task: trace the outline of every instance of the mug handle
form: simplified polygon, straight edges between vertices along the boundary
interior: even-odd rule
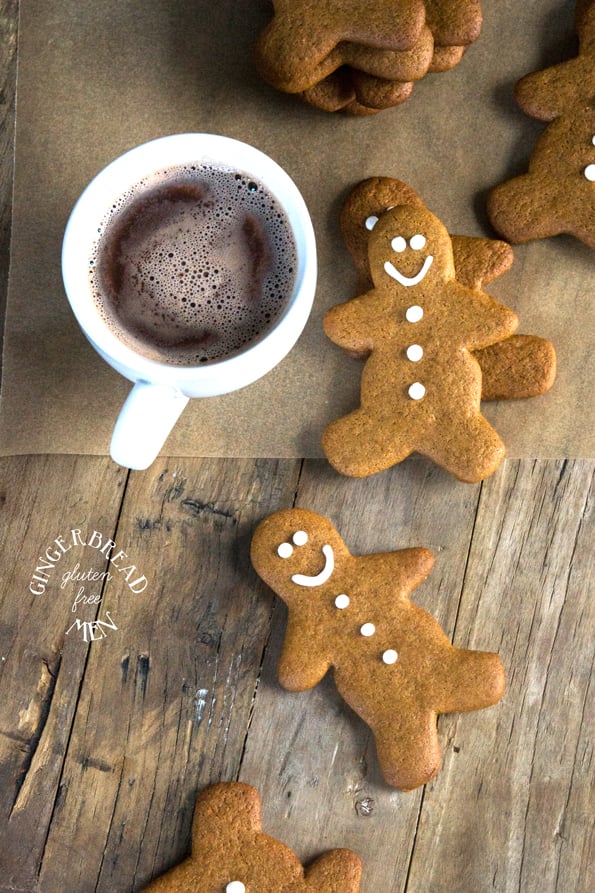
[[[110,448],[110,455],[115,462],[125,467],[136,470],[144,470],[152,464],[189,399],[176,388],[170,386],[150,383],[141,381],[136,383],[122,407],[113,432]]]

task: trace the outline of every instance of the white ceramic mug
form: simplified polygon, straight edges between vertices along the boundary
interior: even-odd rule
[[[84,190],[71,213],[64,235],[62,254],[62,272],[66,293],[72,309],[86,337],[107,363],[135,384],[122,408],[113,432],[110,453],[114,461],[128,468],[145,469],[152,463],[190,398],[220,395],[242,388],[266,374],[284,358],[298,339],[310,314],[316,286],[317,267],[315,237],[307,207],[294,182],[276,162],[255,148],[233,139],[213,134],[190,133],[166,136],[138,146],[118,158],[101,171]],[[284,311],[271,329],[241,352],[201,366],[178,366],[148,358],[118,339],[101,317],[92,294],[89,272],[90,258],[98,239],[98,226],[115,201],[142,178],[162,169],[195,162],[234,168],[261,182],[284,210],[295,240],[297,265],[294,287]]]

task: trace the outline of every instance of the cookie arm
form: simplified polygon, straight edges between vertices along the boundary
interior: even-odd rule
[[[594,78],[582,58],[576,58],[527,75],[517,83],[515,90],[515,99],[525,113],[540,120],[550,122],[581,100],[590,100],[594,85]]]
[[[322,637],[308,628],[297,615],[295,611],[290,610],[287,625],[284,643],[278,666],[278,679],[282,687],[290,691],[304,691],[312,688],[322,680],[331,665]]]
[[[375,333],[377,326],[374,308],[374,290],[366,294],[335,306],[328,310],[323,319],[324,330],[329,339],[342,348],[359,351],[371,350],[374,345]]]
[[[426,579],[434,564],[434,556],[430,551],[422,547],[415,547],[391,552],[363,555],[356,558],[358,572],[366,583],[366,587],[373,591],[390,590],[391,595],[400,595],[405,597]]]
[[[451,235],[457,281],[469,288],[478,288],[496,279],[509,269],[513,261],[513,251],[509,244],[499,240],[457,235]]]
[[[445,671],[439,698],[434,706],[438,713],[461,712],[482,709],[497,703],[504,694],[505,684],[505,672],[499,655],[495,653],[452,648],[444,662]]]

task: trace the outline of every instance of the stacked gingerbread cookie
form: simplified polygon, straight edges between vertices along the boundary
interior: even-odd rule
[[[482,21],[480,0],[381,0],[373,5],[351,0],[338,4],[330,0],[273,0],[274,16],[260,35],[256,48],[256,63],[261,76],[274,87],[285,92],[298,95],[307,102],[325,111],[342,111],[354,115],[373,114],[404,102],[411,94],[415,83],[429,73],[447,71],[456,66],[468,46],[479,37]]]

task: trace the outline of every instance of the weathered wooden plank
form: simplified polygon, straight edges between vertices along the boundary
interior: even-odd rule
[[[484,712],[440,720],[445,762],[438,779],[422,793],[400,794],[387,790],[376,771],[373,743],[366,729],[339,699],[329,679],[311,692],[295,696],[279,689],[273,669],[283,636],[283,610],[278,602],[251,723],[251,704],[273,599],[248,567],[249,538],[259,517],[294,501],[297,463],[176,462],[172,470],[132,476],[114,540],[149,580],[146,592],[132,593],[121,574],[108,582],[99,605],[79,605],[76,614],[97,620],[107,610],[119,628],[85,645],[83,628],[64,634],[76,581],[58,585],[81,549],[62,556],[46,592],[29,607],[20,592],[29,581],[50,514],[57,535],[75,525],[108,539],[109,515],[98,510],[101,493],[114,494],[126,475],[106,460],[3,460],[5,580],[2,609],[2,692],[19,677],[20,656],[13,640],[24,637],[40,651],[37,629],[63,636],[60,670],[37,653],[35,680],[25,672],[20,691],[8,693],[11,715],[45,722],[19,791],[16,814],[1,829],[0,856],[26,866],[9,880],[12,888],[33,892],[40,851],[44,854],[39,890],[58,890],[68,872],[72,890],[134,888],[185,853],[195,791],[215,778],[234,778],[242,760],[245,729],[250,728],[240,775],[262,789],[266,829],[295,847],[305,861],[329,846],[350,845],[366,859],[363,889],[455,889],[463,890],[589,890],[588,782],[591,758],[587,691],[590,669],[592,550],[592,463],[510,463],[482,489],[478,517],[474,520],[479,489],[439,480],[422,460],[367,481],[349,482],[334,475],[323,463],[307,463],[299,485],[297,503],[331,516],[354,552],[418,543],[429,545],[437,555],[436,567],[416,599],[438,616],[458,644],[502,650],[510,685],[503,705]],[[2,746],[13,746],[12,724]]]
[[[258,517],[293,499],[300,463],[220,460],[169,460],[142,474],[132,473],[115,539],[128,556],[117,563],[134,562],[134,577],[147,577],[147,588],[135,594],[120,571],[107,580],[100,608],[118,627],[92,643],[66,755],[60,789],[48,835],[38,887],[45,893],[61,892],[67,875],[71,891],[131,891],[184,855],[188,847],[193,804],[198,789],[212,781],[237,777],[262,655],[269,631],[272,597],[266,598],[251,585],[248,551],[250,535]]]
[[[88,644],[76,645],[66,633],[73,620],[71,592],[60,587],[63,574],[74,565],[80,549],[72,543],[72,529],[94,528],[114,534],[127,472],[105,459],[79,459],[64,456],[15,458],[0,461],[0,516],[2,520],[0,616],[0,785],[0,851],[3,869],[1,882],[11,888],[32,891],[62,771],[63,760],[88,654]],[[106,562],[104,556],[94,553],[97,568]]]
[[[240,777],[262,789],[265,827],[293,846],[304,861],[310,860],[322,850],[334,846],[349,846],[361,855],[365,863],[362,893],[386,889],[394,893],[405,890],[410,857],[413,846],[423,792],[400,793],[388,788],[381,778],[376,763],[374,742],[367,728],[342,702],[329,677],[313,690],[303,693],[288,693],[279,687],[275,670],[283,636],[286,610],[277,602],[273,619],[273,631],[266,655]],[[420,545],[433,549],[437,562],[427,581],[414,593],[414,600],[437,617],[450,635],[455,625],[480,489],[459,484],[421,459],[367,480],[351,481],[337,475],[323,462],[305,462],[296,503],[330,517],[354,554]],[[443,743],[447,749],[452,746],[443,734]],[[260,583],[263,598],[268,590]]]
[[[588,699],[593,657],[594,585],[593,462],[524,462],[506,463],[502,471],[484,484],[455,632],[455,644],[464,647],[495,647],[501,654],[508,674],[508,689],[502,704],[476,715],[444,717],[442,729],[452,742],[441,777],[426,790],[407,891],[492,891],[534,893],[583,893],[594,888],[592,851],[593,701]]]
[[[16,76],[17,58],[18,0],[0,0],[0,332],[3,332],[3,324],[8,275],[12,202]]]

